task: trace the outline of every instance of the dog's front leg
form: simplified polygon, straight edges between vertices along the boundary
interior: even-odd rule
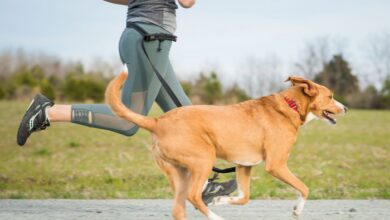
[[[212,204],[215,205],[222,205],[226,204],[241,205],[247,204],[249,200],[250,186],[250,175],[252,167],[250,166],[244,166],[238,165],[236,168],[236,175],[238,187],[238,195],[233,197],[226,196],[222,196],[214,198]]]
[[[304,205],[308,197],[309,193],[309,188],[290,171],[285,163],[281,164],[274,164],[271,162],[266,161],[266,166],[265,168],[267,172],[286,183],[290,185],[300,192],[300,196],[299,196],[297,205],[294,208],[293,215],[298,217],[301,213],[304,207]]]

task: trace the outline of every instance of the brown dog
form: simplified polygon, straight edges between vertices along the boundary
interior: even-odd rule
[[[287,80],[292,82],[293,86],[279,93],[229,106],[214,106],[198,105],[176,108],[157,118],[146,117],[129,110],[120,100],[120,89],[127,76],[124,71],[110,83],[106,92],[106,100],[117,115],[134,123],[152,133],[154,143],[152,151],[157,163],[168,179],[174,191],[174,200],[173,215],[175,219],[186,219],[185,200],[187,199],[208,218],[213,220],[222,218],[215,214],[203,203],[201,193],[217,157],[237,165],[236,170],[239,195],[235,197],[219,197],[214,199],[213,204],[245,204],[249,201],[250,179],[251,167],[265,161],[265,171],[295,188],[300,194],[297,205],[292,213],[298,217],[309,194],[309,188],[293,174],[287,167],[287,162],[290,151],[296,139],[300,126],[314,118],[321,118],[335,125],[336,121],[333,116],[347,111],[346,107],[333,99],[332,92],[327,88],[300,77],[289,77]]]

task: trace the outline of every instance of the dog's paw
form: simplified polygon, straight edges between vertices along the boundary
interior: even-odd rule
[[[294,219],[299,219],[299,217],[301,213],[301,211],[297,209],[299,208],[296,206],[294,206],[292,216],[293,214]]]
[[[298,199],[298,203],[295,207],[294,205],[293,212],[293,216],[297,219],[301,214],[303,210],[304,206],[306,200],[304,199],[303,199],[300,195]]]
[[[213,198],[213,199],[211,203],[211,205],[216,205],[214,206],[221,205],[225,205],[230,203],[228,202],[232,199],[230,197],[226,196],[220,196]]]
[[[210,220],[225,220],[223,218],[217,215],[211,211],[209,211],[208,218]]]

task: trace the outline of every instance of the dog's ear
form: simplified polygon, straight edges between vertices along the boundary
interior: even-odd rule
[[[304,93],[308,95],[309,96],[315,96],[318,94],[318,90],[315,84],[311,81],[299,76],[291,76],[286,79],[286,82],[289,81],[291,82],[293,86],[298,86],[303,88]]]

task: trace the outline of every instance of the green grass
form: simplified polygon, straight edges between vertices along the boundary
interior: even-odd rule
[[[25,148],[18,147],[15,142],[15,135],[19,121],[27,106],[27,102],[3,102],[0,105],[0,198],[171,198],[171,191],[165,178],[155,164],[149,151],[151,139],[147,131],[141,131],[131,138],[110,132],[67,123],[53,124],[48,130],[32,135]],[[390,111],[372,111],[352,110],[345,117],[339,118],[337,126],[331,126],[318,120],[301,128],[299,139],[290,155],[289,164],[290,169],[308,185],[311,190],[310,199],[370,199],[375,198],[390,199]],[[290,199],[295,197],[295,192],[288,186],[263,171],[263,164],[253,169],[251,185],[251,198],[286,198]],[[161,114],[155,107],[152,114]],[[220,166],[230,165],[219,161]],[[222,178],[227,178],[231,176],[226,175]]]

